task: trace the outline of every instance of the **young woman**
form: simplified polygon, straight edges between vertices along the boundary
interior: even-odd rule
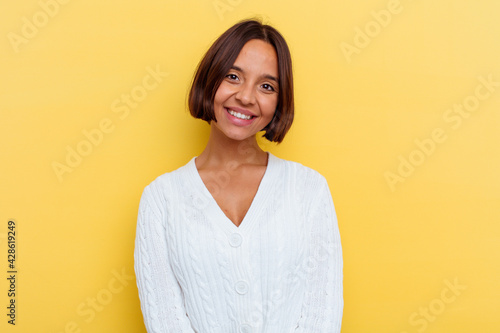
[[[340,332],[343,308],[343,265],[341,245],[335,210],[326,178],[316,171],[299,163],[282,159],[260,148],[256,139],[257,132],[265,131],[264,137],[270,141],[280,143],[292,124],[294,113],[293,85],[291,59],[287,44],[278,31],[255,20],[245,20],[234,25],[215,41],[198,66],[189,95],[189,106],[192,116],[207,121],[211,128],[209,140],[203,152],[178,169],[161,175],[143,190],[139,208],[134,257],[138,290],[146,328],[149,333],[183,332],[212,333],[261,332],[272,333],[305,332],[328,333]]]

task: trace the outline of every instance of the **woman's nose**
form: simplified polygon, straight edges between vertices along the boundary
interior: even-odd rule
[[[238,100],[243,104],[251,104],[255,103],[255,93],[253,88],[252,85],[244,83],[245,84],[240,85],[240,87],[236,95],[236,99]]]

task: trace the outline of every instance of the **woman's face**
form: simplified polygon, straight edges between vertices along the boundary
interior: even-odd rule
[[[256,134],[269,124],[272,119],[278,103],[278,62],[276,52],[273,46],[261,40],[254,39],[247,42],[243,47],[233,65],[220,85],[215,95],[214,104],[214,111],[217,122],[211,122],[212,126],[224,133],[227,137],[236,140],[243,140]]]

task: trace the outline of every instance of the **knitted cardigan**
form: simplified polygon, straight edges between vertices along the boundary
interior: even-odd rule
[[[148,333],[250,333],[284,333],[295,332],[340,333],[343,309],[343,264],[341,244],[335,209],[326,178],[316,171],[299,163],[282,159],[268,152],[268,164],[255,196],[239,228],[224,214],[202,180],[195,165],[195,156],[184,166],[160,176],[144,188],[139,206],[134,255],[134,265],[141,308]],[[223,186],[224,171],[221,171],[219,185]]]

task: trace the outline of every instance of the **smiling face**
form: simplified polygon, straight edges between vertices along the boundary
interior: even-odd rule
[[[255,135],[271,122],[278,103],[278,61],[275,49],[271,44],[261,40],[254,39],[247,42],[243,47],[234,63],[217,90],[214,100],[214,112],[217,122],[211,122],[212,130],[218,130],[222,132],[229,138],[236,140],[243,140]]]

